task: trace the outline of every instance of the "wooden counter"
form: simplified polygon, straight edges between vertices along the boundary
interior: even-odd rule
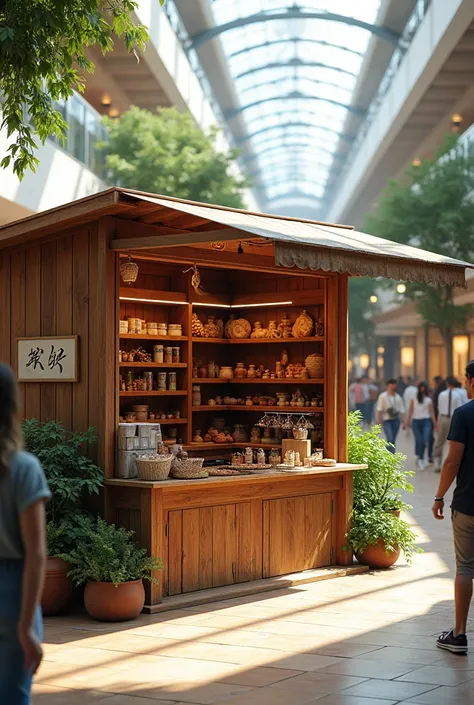
[[[350,565],[353,555],[342,550],[352,504],[352,472],[366,466],[339,464],[333,468],[317,468],[290,473],[278,471],[257,475],[218,477],[196,480],[172,480],[157,482],[114,479],[107,480],[107,520],[124,526],[135,531],[139,542],[153,555],[162,557],[165,565],[164,571],[156,576],[160,583],[147,587],[147,603],[152,606],[162,601],[163,597],[266,578],[331,565]]]

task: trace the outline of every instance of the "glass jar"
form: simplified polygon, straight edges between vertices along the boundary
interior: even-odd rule
[[[272,466],[276,466],[280,464],[281,460],[281,457],[278,449],[274,448],[270,450],[269,457],[269,462]]]
[[[177,389],[177,377],[176,372],[169,372],[168,375],[168,390],[171,391],[176,391]]]
[[[171,347],[166,347],[164,350],[164,360],[165,364],[172,363],[173,359],[173,348]]]
[[[263,448],[261,448],[257,450],[257,464],[260,465],[265,465],[266,460],[265,457],[265,452]]]
[[[252,428],[251,433],[251,443],[260,443],[261,438],[260,429],[260,428],[256,426]]]
[[[172,350],[172,363],[179,363],[180,361],[180,348],[178,347],[173,347]]]
[[[200,386],[196,385],[192,387],[192,406],[195,407],[199,407],[201,404],[202,399],[201,394]]]
[[[244,460],[246,465],[250,465],[253,464],[253,452],[252,448],[248,447],[245,449],[244,456]]]
[[[167,374],[166,372],[159,372],[158,375],[158,391],[166,391]]]
[[[248,435],[245,430],[244,426],[240,424],[236,424],[234,428],[233,437],[234,442],[239,443],[244,443],[248,442]]]
[[[164,361],[164,346],[162,345],[155,345],[153,348],[153,362],[157,364],[162,364]]]

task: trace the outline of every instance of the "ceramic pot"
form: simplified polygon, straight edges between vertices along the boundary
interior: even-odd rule
[[[233,438],[234,442],[241,443],[247,443],[248,441],[248,436],[243,425],[237,424],[236,424],[234,428]]]
[[[247,377],[247,371],[245,367],[243,362],[238,362],[234,371],[234,377],[238,379],[242,379]]]
[[[67,574],[71,566],[62,559],[55,557],[47,557],[45,579],[41,601],[42,610],[44,615],[49,616],[60,614],[67,610],[71,604],[74,592],[73,583]]]
[[[394,551],[387,553],[384,546],[383,542],[380,540],[375,544],[368,545],[364,551],[360,551],[355,554],[358,561],[364,565],[367,565],[373,568],[384,569],[393,566],[399,558],[401,552],[399,547]]]
[[[203,379],[208,378],[208,367],[204,365],[203,365],[199,367],[199,377]]]
[[[256,373],[255,364],[249,364],[249,366],[247,376],[249,378],[254,378],[256,377]]]
[[[233,377],[233,368],[230,366],[222,366],[220,369],[219,374],[219,378],[226,379],[232,379]]]
[[[122,583],[115,587],[112,583],[88,581],[85,589],[84,602],[87,611],[90,616],[101,621],[124,621],[136,618],[142,611],[145,600],[145,594],[142,579]]]

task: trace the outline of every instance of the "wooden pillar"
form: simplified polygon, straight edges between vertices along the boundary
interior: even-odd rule
[[[165,563],[167,557],[163,555],[164,545],[165,523],[163,519],[163,497],[161,489],[149,489],[141,491],[141,512],[140,516],[141,526],[141,535],[142,539],[141,544],[147,551],[150,556],[162,558]],[[147,605],[155,605],[162,602],[163,594],[163,571],[158,571],[152,575],[158,581],[156,584],[145,580],[145,601]]]
[[[337,514],[336,547],[336,560],[339,565],[351,565],[353,561],[353,555],[352,550],[346,551],[342,548],[345,542],[345,536],[348,530],[350,517],[352,511],[353,497],[353,476],[352,472],[347,472],[342,474],[342,487],[337,494],[336,510]]]
[[[325,314],[325,385],[324,389],[325,403],[324,432],[324,446],[325,456],[339,460],[337,444],[338,440],[337,424],[338,420],[337,410],[337,341],[338,335],[337,312],[338,284],[336,276],[328,276],[327,283]]]
[[[347,462],[347,428],[348,406],[348,384],[347,371],[348,349],[348,275],[338,275],[337,317],[337,406],[337,458],[339,462]]]

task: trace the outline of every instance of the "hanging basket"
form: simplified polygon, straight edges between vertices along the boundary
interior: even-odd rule
[[[136,282],[138,276],[139,270],[138,265],[134,262],[132,262],[130,255],[127,261],[122,263],[120,266],[120,271],[121,277],[124,283],[131,284]]]

